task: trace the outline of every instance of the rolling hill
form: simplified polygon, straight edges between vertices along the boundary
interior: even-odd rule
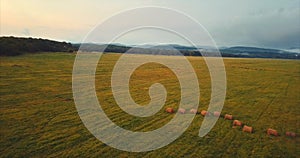
[[[181,52],[184,56],[202,56],[201,52],[208,52],[219,51],[211,47],[203,46],[196,47],[190,46],[185,46],[177,44],[173,44],[139,45],[128,46],[120,44],[104,44],[84,43],[70,44],[72,43],[54,41],[45,39],[24,38],[10,37],[0,37],[0,56],[12,56],[24,54],[28,53],[47,52],[73,52],[79,50],[89,52],[95,52],[100,51],[116,53],[126,53],[129,49],[131,54],[154,54],[167,55],[174,54],[174,49]],[[222,48],[218,49],[223,57],[229,57],[252,58],[269,58],[292,59],[300,59],[300,55],[299,53],[282,50],[252,47],[236,46],[237,47]]]

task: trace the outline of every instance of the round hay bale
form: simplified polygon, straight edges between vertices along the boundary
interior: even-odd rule
[[[216,111],[214,113],[215,118],[216,117],[220,117],[221,113]]]
[[[209,116],[209,114],[206,110],[202,110],[201,113],[202,116]]]
[[[276,132],[278,131],[270,128],[268,128],[267,131],[267,135],[279,136],[278,132]]]
[[[224,119],[232,120],[233,118],[233,116],[228,114],[225,114]]]
[[[196,109],[190,109],[190,113],[195,114],[199,113],[198,112],[198,110]]]
[[[249,126],[245,125],[244,126],[242,130],[244,132],[252,133],[253,132],[253,128]]]
[[[168,107],[168,109],[167,107],[165,111],[168,113],[174,113],[174,109],[170,107]]]
[[[185,109],[181,108],[179,108],[178,111],[180,114],[183,114],[187,111]]]
[[[238,120],[234,120],[233,122],[233,126],[242,126],[242,122]]]
[[[286,136],[292,137],[296,137],[296,133],[287,131],[286,134]]]

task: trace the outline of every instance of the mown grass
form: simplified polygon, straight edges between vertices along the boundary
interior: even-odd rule
[[[254,128],[254,134],[245,133],[238,129],[231,128],[231,121],[219,119],[213,129],[203,138],[197,137],[203,117],[199,115],[196,116],[188,130],[174,142],[158,150],[140,153],[129,153],[112,148],[98,141],[83,125],[77,113],[72,97],[72,71],[75,54],[59,53],[51,54],[40,54],[11,57],[1,57],[0,68],[1,75],[0,88],[0,121],[1,129],[0,152],[2,157],[54,157],[58,156],[83,157],[207,157],[298,157],[299,153],[299,137],[291,138],[284,136],[285,131],[295,131],[299,136],[300,92],[300,61],[290,60],[248,59],[235,59],[225,58],[224,62],[226,66],[227,80],[227,94],[225,103],[222,113],[228,113]],[[135,131],[148,131],[156,129],[162,126],[172,119],[173,115],[168,114],[160,110],[156,115],[145,118],[134,117],[123,112],[115,103],[110,87],[110,77],[114,64],[120,56],[119,54],[105,54],[98,66],[96,80],[97,94],[100,102],[108,116],[121,127]],[[180,100],[180,90],[176,76],[168,68],[159,64],[149,63],[140,67],[133,73],[130,83],[131,95],[136,102],[143,105],[149,102],[148,89],[152,83],[160,82],[167,88],[168,95],[165,107],[172,107],[177,108]],[[203,59],[199,57],[188,57],[198,75],[200,86],[200,97],[199,110],[206,109],[210,99],[210,75]],[[266,129],[270,127],[280,131],[281,137],[266,136]]]

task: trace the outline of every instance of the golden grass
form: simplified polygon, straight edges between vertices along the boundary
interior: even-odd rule
[[[72,69],[75,54],[57,53],[52,54],[40,54],[11,57],[1,57],[0,68],[0,83],[1,87],[0,110],[1,137],[0,146],[1,157],[22,157],[67,156],[76,157],[80,156],[91,157],[211,157],[217,156],[234,157],[246,157],[250,156],[257,157],[296,157],[300,154],[297,145],[299,141],[299,137],[291,139],[283,135],[287,131],[293,131],[299,134],[300,105],[300,61],[292,60],[246,59],[239,59],[225,58],[224,62],[226,66],[227,78],[227,95],[222,114],[229,113],[246,124],[254,128],[253,134],[243,132],[239,129],[231,129],[232,122],[227,120],[219,119],[212,131],[203,138],[198,137],[199,129],[203,118],[200,114],[196,116],[188,130],[174,142],[158,150],[140,153],[131,153],[118,150],[105,145],[92,136],[83,125],[77,113],[72,97]],[[98,66],[96,78],[97,94],[100,102],[110,119],[121,127],[135,131],[148,131],[156,129],[162,126],[172,119],[173,115],[165,113],[163,108],[154,116],[143,118],[131,116],[122,111],[115,103],[110,87],[110,78],[112,69],[121,54],[105,54]],[[149,63],[138,68],[131,77],[130,85],[131,95],[136,102],[142,105],[149,103],[148,91],[151,84],[158,82],[162,83],[168,91],[168,95],[165,107],[172,107],[177,108],[180,100],[180,89],[176,76],[167,68],[159,64]],[[210,99],[210,75],[202,57],[188,57],[196,72],[199,79],[201,98],[200,96],[199,110],[206,109]],[[277,130],[283,136],[277,137],[267,136],[266,131],[269,127]],[[171,60],[176,57],[167,57]]]

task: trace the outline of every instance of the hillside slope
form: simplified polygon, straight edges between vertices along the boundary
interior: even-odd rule
[[[71,43],[64,42],[60,42],[44,39],[39,38],[39,39],[32,38],[28,38],[8,37],[0,37],[0,56],[12,56],[19,55],[27,53],[48,52],[70,52],[74,51],[74,48]]]

